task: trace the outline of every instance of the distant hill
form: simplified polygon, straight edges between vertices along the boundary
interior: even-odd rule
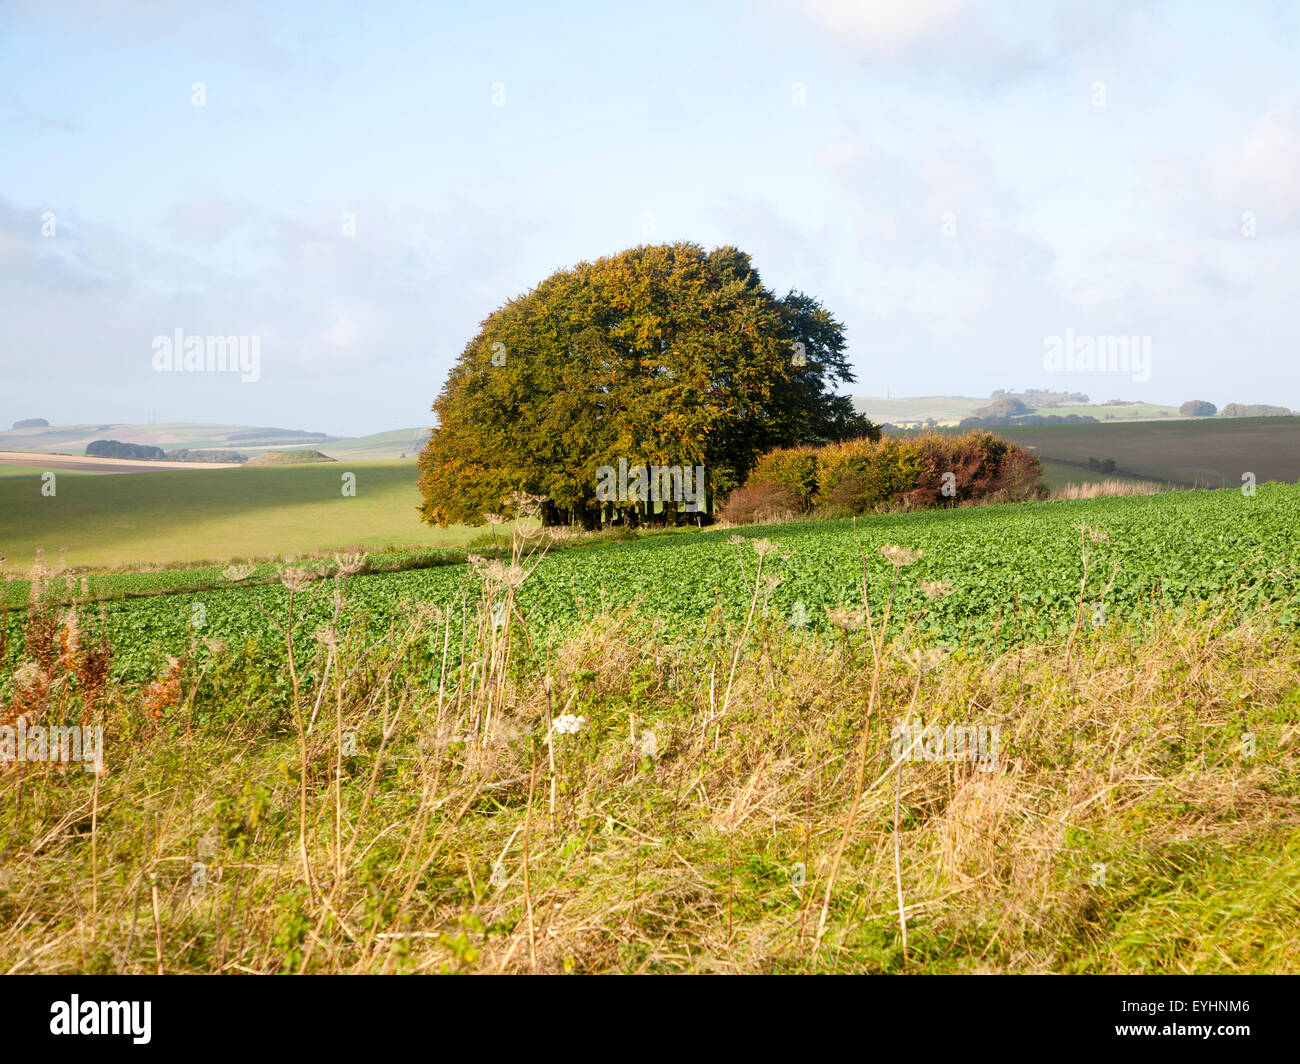
[[[1033,420],[1048,417],[1116,423],[1155,420],[1176,420],[1181,417],[1178,404],[1163,404],[1112,399],[1101,402],[1090,402],[1082,394],[1036,390],[1014,393],[998,390],[989,398],[946,396],[896,398],[853,397],[856,410],[878,424],[904,429],[927,427],[932,422],[934,427],[949,427],[961,424],[965,419],[988,416],[980,413],[999,403],[1016,403],[1020,412],[1009,419],[982,422],[987,425],[1052,423]],[[1250,410],[1251,416],[1265,411],[1260,408],[1232,404],[1230,410]],[[1268,408],[1270,414],[1286,408]]]
[[[258,455],[247,462],[246,466],[254,467],[309,464],[323,462],[334,462],[338,460],[315,450],[271,450]]]
[[[1026,447],[1044,460],[1083,469],[1113,470],[1120,475],[1155,480],[1186,487],[1241,487],[1249,473],[1258,484],[1273,480],[1296,482],[1300,477],[1300,424],[1286,417],[1241,418],[1205,417],[1122,423],[1000,427],[991,431]]]
[[[186,452],[186,460],[202,460],[194,452],[205,455],[237,453],[242,458],[273,450],[312,448],[331,458],[361,461],[414,458],[427,440],[429,429],[418,427],[396,429],[361,437],[339,437],[304,430],[240,425],[169,423],[145,425],[123,424],[90,424],[67,426],[50,426],[41,419],[29,419],[43,424],[0,431],[0,451],[84,455],[87,444],[106,439],[148,447],[158,447],[169,453]]]
[[[381,460],[403,458],[414,459],[428,440],[430,430],[426,428],[404,428],[357,438],[343,439],[321,447],[322,452],[340,460]]]
[[[46,419],[40,418],[34,418],[16,421],[12,427],[15,430],[44,427],[48,427],[49,423]]]

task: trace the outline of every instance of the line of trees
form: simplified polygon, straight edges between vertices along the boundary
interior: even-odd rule
[[[166,456],[162,448],[154,446],[125,443],[113,440],[97,440],[87,444],[84,454],[89,456],[139,460],[163,460]]]

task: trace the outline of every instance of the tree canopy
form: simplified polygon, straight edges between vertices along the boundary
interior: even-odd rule
[[[517,491],[542,496],[546,520],[594,525],[602,514],[596,491],[598,468],[620,463],[704,468],[709,499],[738,485],[759,455],[774,447],[880,435],[878,429],[853,410],[851,399],[830,392],[831,384],[855,380],[844,356],[843,326],[816,300],[797,290],[779,299],[766,289],[746,254],[731,246],[707,252],[693,243],[639,247],[557,272],[489,316],[460,356],[433,408],[439,421],[419,459],[422,514],[426,521],[477,523]],[[620,500],[611,507],[647,518],[654,505]]]

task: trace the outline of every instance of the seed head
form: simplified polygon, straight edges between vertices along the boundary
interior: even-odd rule
[[[865,614],[861,611],[852,611],[841,607],[831,608],[826,609],[828,619],[833,626],[848,631],[853,631],[861,629],[865,622]]]
[[[279,570],[281,584],[292,592],[301,591],[310,585],[312,578],[312,573],[306,567],[296,567],[282,566]]]
[[[350,576],[360,572],[364,568],[365,560],[365,555],[360,553],[354,554],[338,554],[334,555],[337,568],[336,575],[342,577]]]
[[[656,734],[648,731],[641,734],[639,745],[640,756],[644,758],[648,757],[654,759],[658,754],[658,744]]]
[[[586,723],[586,716],[565,713],[553,721],[553,731],[560,734],[575,734],[583,729]]]
[[[888,561],[896,567],[902,567],[913,563],[923,556],[924,552],[890,543],[886,543],[879,549],[879,553]]]

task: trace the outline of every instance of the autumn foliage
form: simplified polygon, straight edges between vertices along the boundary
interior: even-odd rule
[[[439,422],[419,460],[423,518],[432,523],[480,523],[485,513],[501,512],[503,498],[520,491],[543,497],[545,521],[590,526],[613,518],[654,520],[653,504],[620,501],[602,508],[596,497],[596,471],[626,458],[628,463],[705,468],[708,501],[739,486],[759,455],[782,445],[845,439],[879,432],[853,409],[850,399],[830,392],[832,382],[852,382],[840,324],[813,298],[794,291],[779,299],[765,288],[747,255],[729,246],[707,252],[695,244],[644,246],[560,271],[490,315],[460,357],[434,407]],[[675,506],[670,503],[659,517],[667,520]]]
[[[824,445],[774,449],[758,459],[743,490],[753,493],[760,485],[776,486],[798,501],[802,513],[819,508],[828,516],[844,516],[880,508],[917,507],[978,501],[1016,501],[1043,496],[1040,460],[1021,447],[986,432],[976,431],[960,435],[932,432],[910,437],[887,437],[878,440],[858,439]],[[739,515],[753,510],[739,494],[729,512]]]

